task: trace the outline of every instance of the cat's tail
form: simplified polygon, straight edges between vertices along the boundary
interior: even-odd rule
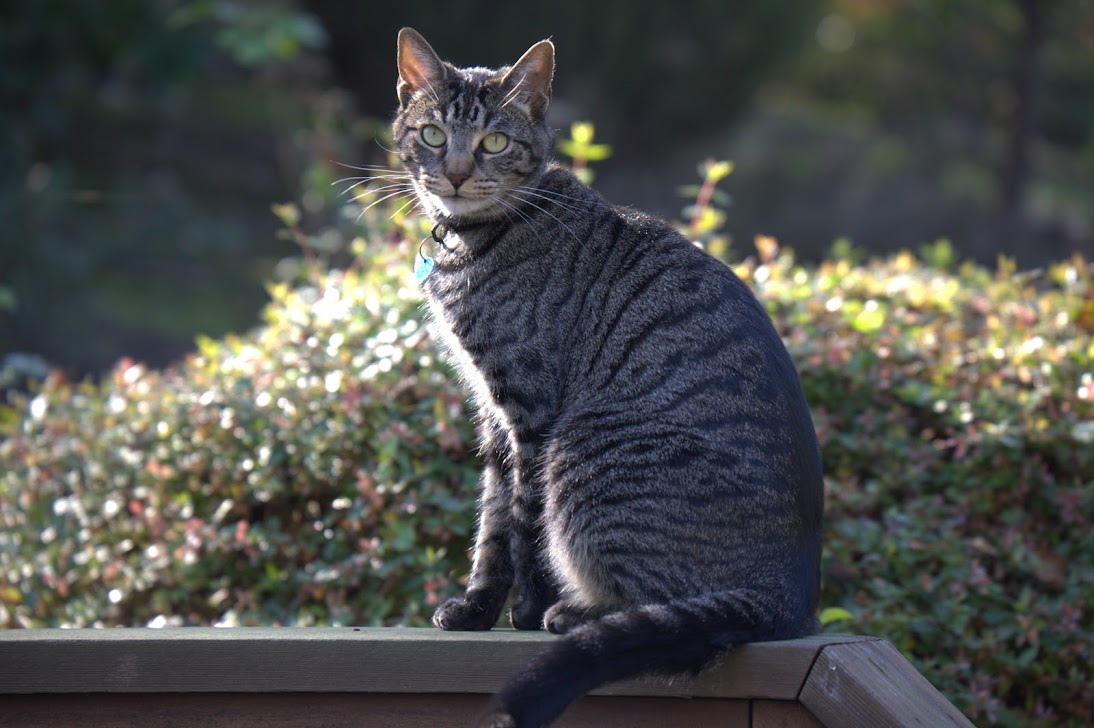
[[[802,636],[816,629],[812,619],[787,620],[788,612],[802,612],[770,596],[742,588],[663,605],[648,605],[617,611],[575,628],[555,642],[496,694],[478,723],[481,728],[543,728],[560,715],[572,701],[599,685],[639,674],[696,672],[712,664],[736,644]]]

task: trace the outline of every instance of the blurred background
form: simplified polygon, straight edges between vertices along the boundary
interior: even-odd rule
[[[698,181],[696,166],[706,158],[733,159],[725,230],[738,256],[750,253],[754,234],[773,235],[807,262],[853,249],[878,254],[948,239],[959,257],[991,264],[1002,254],[1026,269],[1094,250],[1094,4],[1087,0],[821,0],[673,2],[556,0],[545,4],[425,0],[408,3],[366,3],[335,0],[5,0],[0,6],[0,360],[29,373],[47,363],[75,376],[99,373],[123,355],[162,367],[192,348],[195,334],[216,336],[254,326],[269,282],[290,275],[293,258],[305,253],[270,210],[273,203],[298,202],[301,231],[318,232],[339,212],[337,180],[355,174],[342,164],[385,164],[384,139],[395,104],[395,37],[400,26],[413,25],[445,59],[468,66],[511,63],[535,40],[552,36],[558,51],[552,122],[564,134],[574,120],[590,120],[613,155],[596,166],[596,186],[612,200],[677,218],[686,203],[678,188]]]

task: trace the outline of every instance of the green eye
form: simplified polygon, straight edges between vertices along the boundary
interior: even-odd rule
[[[420,134],[424,143],[432,147],[441,147],[446,141],[446,134],[438,126],[430,124],[422,128]]]
[[[504,151],[510,142],[508,136],[500,132],[493,132],[486,135],[482,140],[481,145],[484,150],[489,153],[498,153]]]

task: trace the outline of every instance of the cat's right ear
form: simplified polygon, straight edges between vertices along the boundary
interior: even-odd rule
[[[405,107],[415,92],[421,89],[426,89],[445,80],[446,71],[442,61],[423,37],[417,31],[405,26],[399,33],[397,62],[399,73],[397,90],[401,108]]]
[[[523,107],[535,118],[542,119],[545,115],[551,99],[554,68],[554,44],[549,40],[544,40],[535,44],[511,67],[502,80],[501,86],[507,97]]]

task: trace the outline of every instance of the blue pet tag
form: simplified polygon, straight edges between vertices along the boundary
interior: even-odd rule
[[[418,283],[422,283],[427,278],[434,268],[435,264],[433,258],[420,253],[418,255],[414,271]]]

